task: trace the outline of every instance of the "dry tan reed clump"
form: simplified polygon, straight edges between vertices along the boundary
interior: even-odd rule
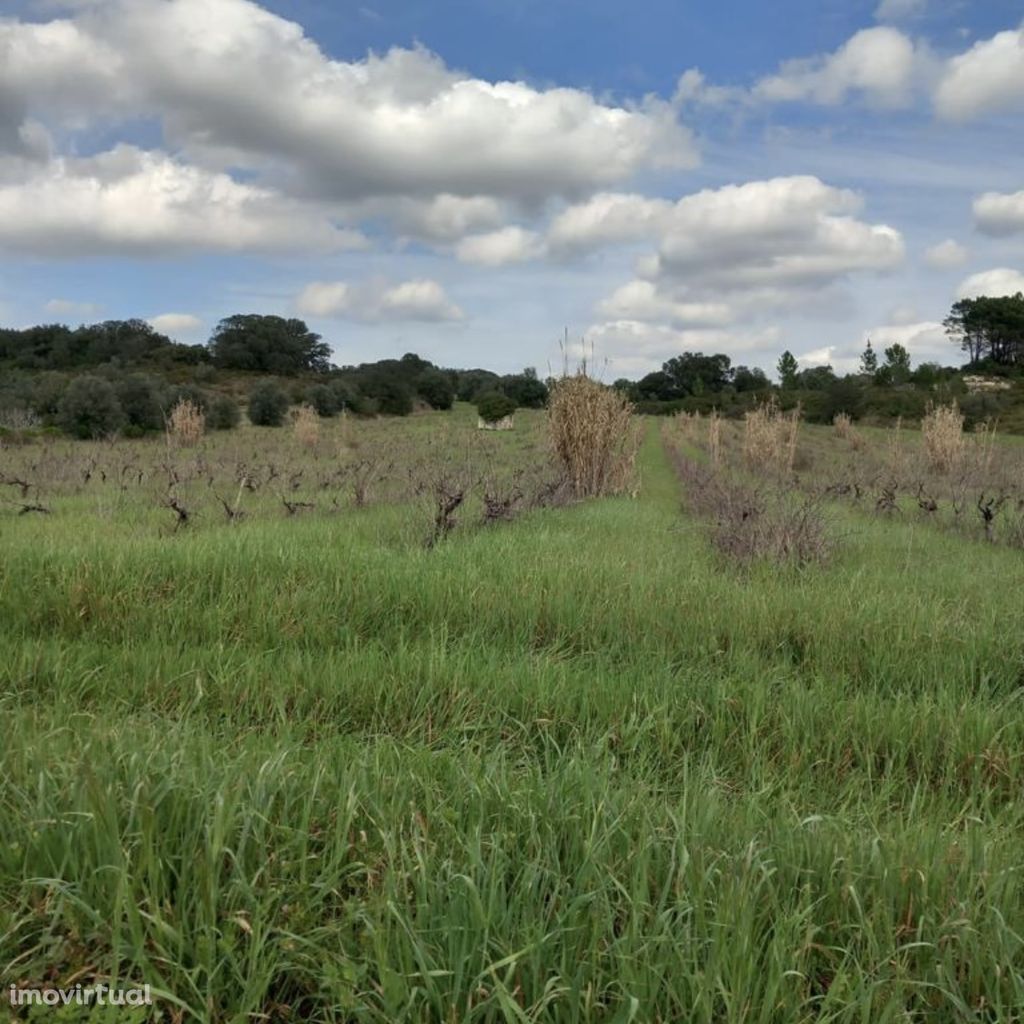
[[[633,414],[633,407],[621,394],[580,372],[557,381],[550,391],[548,424],[555,455],[567,478],[575,496],[579,498],[620,493],[636,488],[636,459],[641,437],[640,427]]]
[[[925,456],[930,468],[938,473],[949,473],[960,466],[965,455],[966,441],[963,432],[964,417],[954,400],[950,406],[930,406],[921,424],[922,442]]]
[[[991,471],[995,452],[995,442],[998,423],[992,420],[987,420],[976,425],[974,429],[976,454],[979,468],[985,475]]]
[[[679,411],[675,416],[674,419],[679,435],[687,441],[695,442],[699,440],[699,427],[701,419],[700,414],[696,412]]]
[[[316,448],[320,438],[320,418],[314,407],[308,404],[304,404],[297,407],[293,413],[293,434],[296,440],[304,447],[311,449]]]
[[[800,415],[799,406],[788,413],[783,413],[773,399],[746,414],[742,451],[749,468],[770,467],[781,470],[791,471],[795,461]]]
[[[711,465],[717,469],[721,464],[722,449],[721,428],[721,417],[715,408],[709,415],[708,428],[708,448]]]
[[[187,399],[182,399],[173,408],[168,418],[167,425],[168,441],[182,447],[192,447],[199,443],[205,433],[205,417],[201,408],[195,403]]]
[[[835,433],[838,438],[847,442],[851,450],[858,451],[864,446],[863,437],[853,428],[851,416],[844,412],[840,412],[833,418],[833,425]]]

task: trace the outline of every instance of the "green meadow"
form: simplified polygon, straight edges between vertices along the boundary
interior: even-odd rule
[[[526,507],[510,521],[485,522],[476,496],[462,505],[457,526],[432,540],[432,482],[460,473],[509,489],[546,459],[543,413],[519,412],[516,432],[478,439],[468,412],[331,426],[316,452],[301,450],[280,430],[250,428],[177,452],[160,441],[56,442],[0,451],[5,476],[29,482],[45,512],[20,513],[16,485],[0,515],[0,974],[4,985],[151,984],[156,1004],[150,1010],[48,1010],[46,1019],[201,1022],[831,1022],[1011,1022],[1024,1016],[1024,553],[905,513],[883,515],[831,500],[823,511],[836,548],[822,564],[728,564],[709,542],[703,519],[690,511],[659,425],[645,421],[637,495]],[[161,499],[173,475],[191,515],[183,525]],[[809,448],[839,452],[828,428],[806,429]],[[349,485],[368,462],[374,485],[358,504]]]

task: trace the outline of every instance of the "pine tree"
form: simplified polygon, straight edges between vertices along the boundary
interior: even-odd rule
[[[777,365],[777,371],[782,388],[792,388],[796,386],[799,369],[798,363],[795,357],[787,349],[779,359]]]
[[[878,368],[878,363],[877,356],[873,349],[870,339],[868,338],[865,349],[861,357],[860,366],[860,373],[868,375],[874,375]]]

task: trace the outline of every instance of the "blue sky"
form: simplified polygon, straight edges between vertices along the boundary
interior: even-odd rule
[[[0,25],[0,324],[142,316],[184,341],[203,341],[220,317],[243,310],[302,316],[332,343],[339,363],[417,352],[445,365],[480,365],[502,370],[557,364],[561,330],[588,340],[609,376],[638,376],[683,350],[719,351],[769,370],[786,347],[805,361],[851,368],[866,339],[907,344],[916,360],[957,361],[939,323],[956,297],[1024,288],[1024,10],[1005,0],[893,0],[798,2],[442,2],[267,0],[20,0],[3,4]]]

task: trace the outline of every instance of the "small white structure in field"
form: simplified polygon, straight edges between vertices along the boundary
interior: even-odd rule
[[[962,379],[969,393],[974,394],[1008,390],[1013,386],[1009,381],[999,378],[993,378],[976,375],[964,375]]]
[[[478,429],[489,430],[497,430],[504,431],[514,429],[514,415],[510,414],[494,421],[487,421],[482,417],[478,417]]]

